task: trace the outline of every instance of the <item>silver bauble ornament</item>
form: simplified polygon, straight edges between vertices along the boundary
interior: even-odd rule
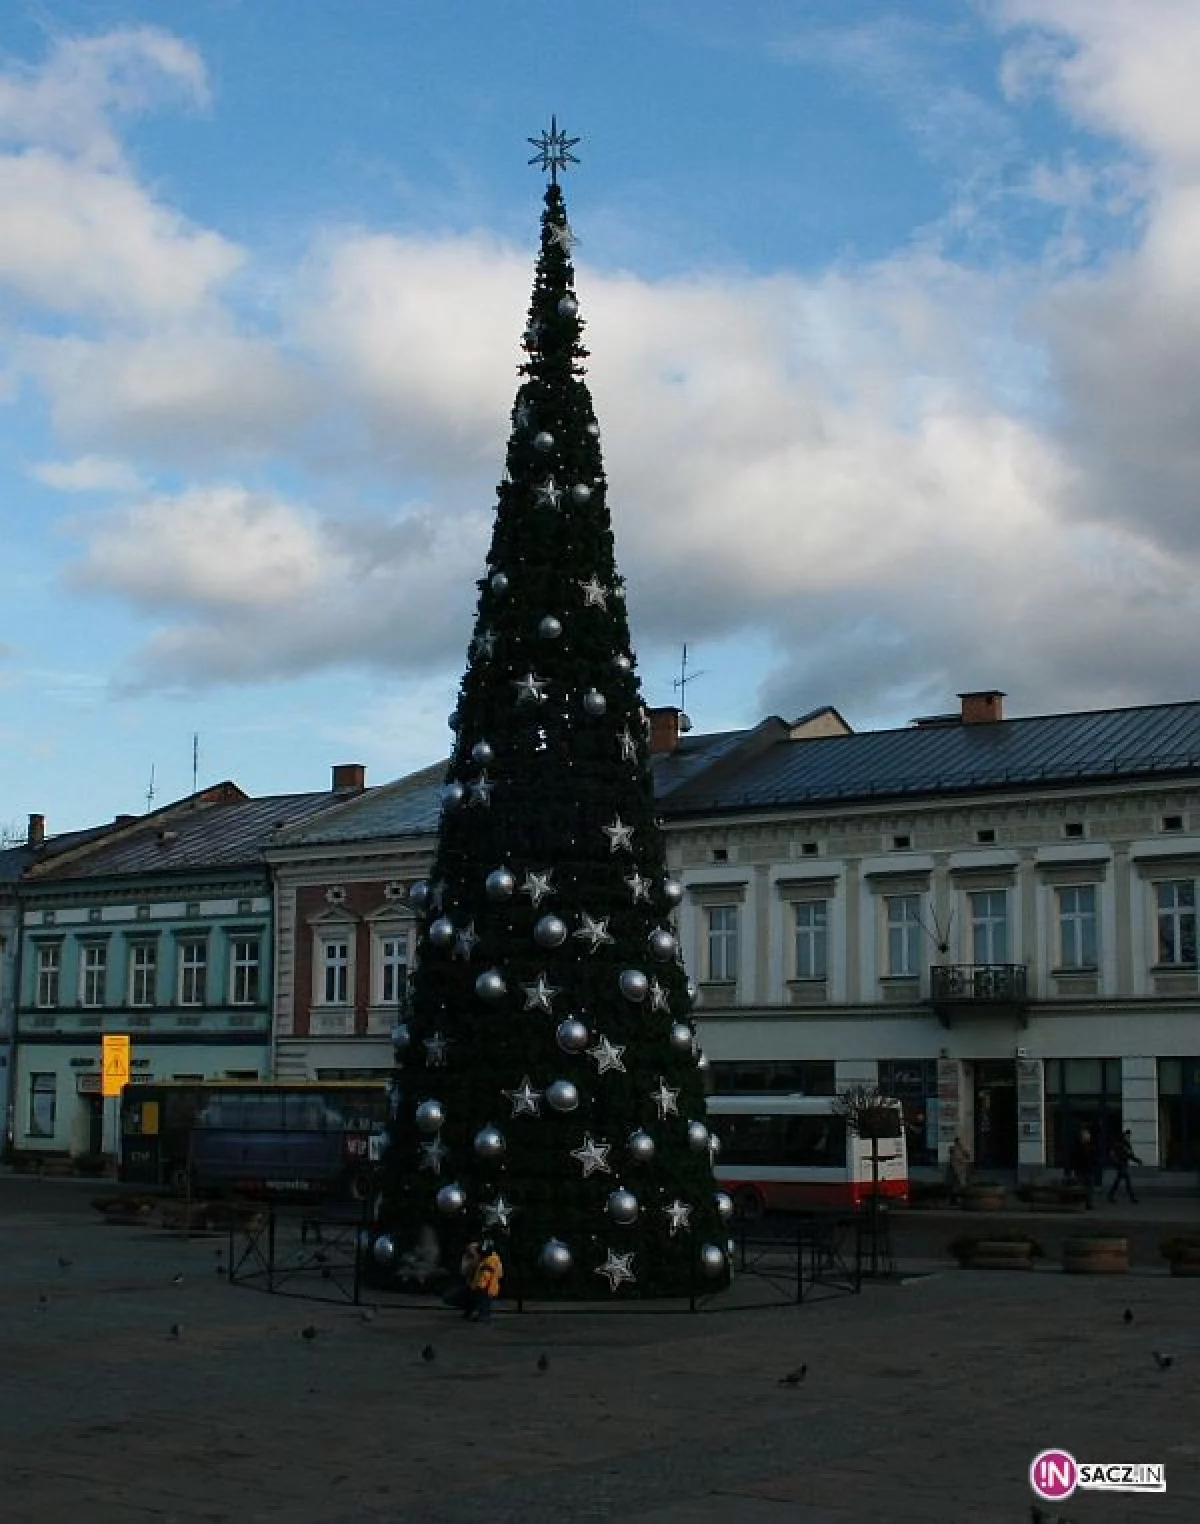
[[[714,1133],[710,1133],[708,1144],[708,1148],[711,1160],[715,1162],[721,1151],[722,1145],[719,1136]]]
[[[455,928],[453,923],[448,917],[442,916],[431,922],[429,929],[429,940],[436,947],[443,948],[451,945],[455,938]]]
[[[391,1266],[394,1262],[396,1257],[396,1249],[394,1241],[390,1235],[384,1234],[375,1239],[371,1249],[372,1256],[378,1265],[385,1267]]]
[[[421,1102],[416,1108],[415,1119],[418,1130],[423,1133],[431,1135],[438,1132],[444,1124],[445,1117],[444,1110],[440,1102],[434,1099],[428,1099]]]
[[[598,437],[600,432],[599,423],[592,419],[586,426],[586,432],[593,437]]]
[[[678,1022],[672,1024],[669,1034],[669,1042],[672,1048],[681,1053],[691,1053],[693,1043],[693,1035],[690,1027],[684,1023]]]
[[[678,880],[668,877],[663,880],[662,887],[664,897],[669,905],[676,906],[682,902],[684,891],[683,886]]]
[[[462,1211],[466,1204],[466,1195],[462,1187],[455,1183],[445,1185],[436,1193],[435,1202],[439,1211],[445,1215],[454,1215]]]
[[[506,573],[500,571],[493,573],[490,579],[490,585],[492,592],[498,595],[502,595],[506,593],[509,586],[509,579]]]
[[[620,673],[625,674],[631,670],[632,664],[629,656],[624,653],[617,653],[613,658],[612,664],[615,670]]]
[[[554,615],[546,615],[539,621],[538,632],[540,637],[549,640],[556,640],[561,637],[563,630],[562,622]]]
[[[473,745],[471,752],[471,759],[478,766],[485,767],[494,761],[495,753],[491,744],[485,740],[480,740]]]
[[[554,448],[555,442],[554,436],[550,432],[542,430],[538,432],[534,437],[532,442],[535,449],[541,452],[548,452]]]
[[[571,1081],[559,1079],[553,1082],[544,1092],[546,1102],[552,1109],[561,1113],[566,1113],[577,1109],[579,1102],[579,1093],[576,1086]]]
[[[481,1160],[495,1160],[504,1154],[506,1145],[504,1137],[496,1127],[489,1125],[477,1132],[473,1141],[474,1152]]]
[[[479,975],[475,984],[476,994],[482,999],[493,1002],[502,999],[506,993],[506,986],[504,978],[499,971],[493,968],[486,970]]]
[[[607,1212],[614,1222],[621,1225],[629,1225],[636,1221],[639,1213],[639,1204],[633,1193],[623,1188],[619,1188],[610,1193],[607,1202]]]
[[[559,314],[565,317],[574,317],[578,312],[579,308],[577,300],[572,296],[568,294],[561,298],[556,306]]]
[[[503,866],[489,873],[485,881],[485,892],[488,899],[494,902],[504,901],[512,897],[516,887],[515,877],[511,871]]]
[[[674,957],[677,947],[675,937],[668,931],[662,928],[657,928],[649,935],[648,944],[652,955],[661,961],[667,961]]]
[[[570,490],[571,500],[578,505],[586,504],[592,496],[592,489],[588,484],[582,482],[573,484]]]
[[[687,1132],[687,1137],[689,1148],[696,1152],[704,1152],[708,1150],[709,1142],[709,1132],[704,1123],[693,1120],[688,1123]]]
[[[422,879],[416,881],[410,886],[408,896],[410,902],[415,909],[422,910],[428,904],[430,892],[428,881]]]
[[[634,1003],[639,1003],[645,1000],[648,990],[649,982],[646,975],[642,971],[635,969],[624,969],[619,976],[619,987],[625,998]]]
[[[707,1243],[700,1248],[700,1270],[708,1278],[716,1278],[721,1275],[725,1268],[726,1259],[724,1251],[718,1245]]]
[[[735,1208],[733,1200],[729,1193],[722,1191],[717,1191],[714,1198],[717,1212],[722,1221],[727,1222],[733,1219]]]
[[[570,1251],[566,1244],[556,1239],[551,1239],[544,1244],[539,1255],[539,1266],[547,1275],[560,1276],[567,1274],[572,1267],[573,1259]]]
[[[566,940],[569,931],[561,918],[552,914],[546,914],[539,918],[534,927],[534,939],[538,946],[549,949],[560,947]]]
[[[588,715],[594,717],[601,717],[607,710],[607,701],[604,695],[596,689],[589,689],[583,696],[583,708]]]
[[[639,1129],[630,1135],[628,1142],[629,1153],[636,1163],[648,1163],[653,1159],[656,1147],[653,1137],[643,1130]]]
[[[693,980],[689,979],[687,983],[686,990],[688,998],[697,1005],[701,1003],[699,987]]]
[[[397,1053],[401,1053],[407,1050],[411,1041],[411,1035],[406,1023],[398,1022],[392,1027],[390,1036],[392,1044]]]
[[[697,1069],[703,1072],[708,1070],[710,1066],[710,1062],[707,1055],[701,1050],[698,1054],[696,1061],[696,1065]]]
[[[442,799],[443,807],[447,809],[456,808],[462,804],[465,797],[465,789],[463,784],[456,780],[446,785],[442,791]]]
[[[586,1048],[590,1039],[589,1028],[577,1018],[571,1017],[561,1021],[556,1030],[556,1042],[561,1050],[568,1053],[578,1053]]]
[[[457,710],[451,712],[447,717],[447,723],[450,729],[457,731],[461,722],[460,717]]]

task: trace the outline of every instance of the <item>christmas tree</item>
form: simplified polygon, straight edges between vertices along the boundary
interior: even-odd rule
[[[508,1284],[528,1296],[678,1295],[724,1282],[727,1197],[715,1189],[690,989],[671,922],[682,888],[670,878],[654,808],[647,725],[614,550],[598,426],[587,386],[568,223],[557,171],[577,161],[554,119],[530,162],[548,170],[540,248],[504,474],[468,662],[451,724],[455,734],[431,879],[411,889],[420,924],[408,1019],[394,1033],[397,1050],[377,1261],[402,1261],[434,1242],[445,1266],[469,1239],[493,1236],[506,1263]]]

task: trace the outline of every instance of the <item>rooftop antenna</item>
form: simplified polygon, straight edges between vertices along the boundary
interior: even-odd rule
[[[148,787],[146,793],[146,800],[147,814],[151,811],[156,793],[155,782],[155,766],[153,763],[150,770],[150,775]]]
[[[198,791],[199,738],[198,732],[194,732],[193,736],[192,759],[193,787],[193,795]]]
[[[673,688],[679,695],[679,706],[681,710],[686,710],[686,689],[689,682],[692,682],[707,674],[703,671],[688,673],[688,648],[686,642],[682,645],[682,654],[680,676],[673,680]]]

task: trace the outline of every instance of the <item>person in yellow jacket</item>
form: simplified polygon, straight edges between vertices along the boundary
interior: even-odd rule
[[[490,1322],[493,1301],[499,1294],[503,1273],[503,1266],[493,1240],[485,1238],[480,1244],[481,1256],[472,1274],[470,1301],[466,1315],[471,1321]]]

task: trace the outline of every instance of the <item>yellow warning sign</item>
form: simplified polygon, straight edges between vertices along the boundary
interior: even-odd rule
[[[102,1095],[107,1096],[119,1096],[130,1078],[130,1039],[128,1035],[104,1035],[102,1039]]]

